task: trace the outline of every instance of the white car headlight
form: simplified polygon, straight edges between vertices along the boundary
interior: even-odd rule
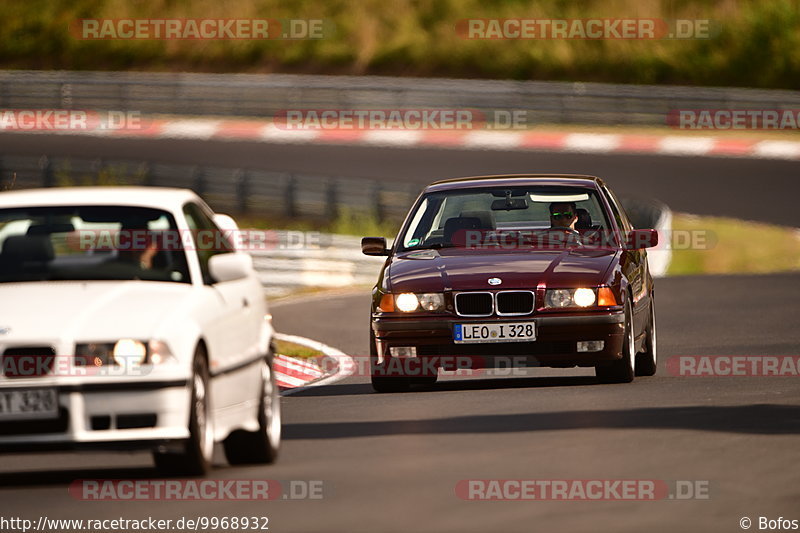
[[[114,345],[113,354],[114,359],[120,364],[124,366],[130,364],[140,364],[144,363],[147,357],[147,347],[143,342],[132,339],[121,339]]]
[[[550,308],[589,307],[596,302],[596,294],[595,289],[587,288],[579,288],[577,289],[547,289],[545,297],[545,307]]]

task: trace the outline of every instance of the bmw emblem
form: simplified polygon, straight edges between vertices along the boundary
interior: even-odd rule
[[[500,285],[502,282],[503,281],[499,278],[493,277],[495,278],[490,278],[488,279],[488,283],[493,286]]]

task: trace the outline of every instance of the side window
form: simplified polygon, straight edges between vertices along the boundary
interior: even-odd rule
[[[183,212],[191,231],[203,278],[205,284],[215,283],[209,272],[208,263],[210,258],[217,254],[233,252],[233,248],[226,238],[213,221],[198,204],[188,203],[183,207]]]
[[[611,207],[612,213],[616,221],[619,228],[626,233],[631,231],[632,227],[629,222],[625,214],[616,198],[610,190],[603,186],[603,190],[608,200]]]

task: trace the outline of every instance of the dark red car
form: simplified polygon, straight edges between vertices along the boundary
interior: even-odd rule
[[[657,245],[658,236],[655,230],[633,228],[618,200],[601,179],[592,176],[518,175],[454,179],[432,183],[418,197],[391,249],[384,238],[368,237],[362,240],[363,254],[388,256],[373,293],[371,320],[372,385],[378,392],[403,390],[415,383],[435,383],[439,369],[547,366],[554,367],[593,366],[601,382],[631,382],[635,375],[653,375],[656,370],[656,334],[653,281],[648,268],[646,248]]]

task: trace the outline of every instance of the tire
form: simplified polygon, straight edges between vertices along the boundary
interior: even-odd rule
[[[635,368],[637,376],[652,376],[656,374],[657,370],[657,340],[656,321],[654,301],[653,295],[651,293],[650,302],[650,315],[646,333],[645,343],[643,352],[637,355]]]
[[[624,339],[622,351],[622,358],[614,361],[610,364],[602,365],[596,365],[595,370],[596,376],[601,383],[628,383],[633,381],[635,373],[635,362],[636,356],[635,349],[635,345],[630,298],[626,298],[625,307],[625,326]]]
[[[371,383],[375,392],[382,393],[389,393],[404,392],[408,391],[412,383],[412,378],[400,376],[380,376],[376,375],[377,369],[377,351],[376,342],[374,337],[374,333],[370,330],[370,351]]]
[[[184,443],[182,452],[175,453],[169,452],[154,452],[153,456],[156,467],[162,472],[170,474],[190,475],[199,476],[207,474],[211,467],[214,449],[214,432],[213,423],[210,416],[211,410],[208,364],[205,351],[202,347],[198,347],[195,353],[193,368],[190,414],[188,424],[190,436]]]
[[[421,385],[425,385],[428,386],[433,385],[437,382],[438,378],[438,374],[431,376],[425,376],[414,378],[414,383]]]
[[[281,420],[280,399],[274,373],[270,362],[263,360],[261,371],[260,397],[257,414],[259,429],[254,432],[239,430],[232,433],[223,443],[226,458],[231,465],[255,464],[271,464],[277,459],[280,447],[281,437]]]

